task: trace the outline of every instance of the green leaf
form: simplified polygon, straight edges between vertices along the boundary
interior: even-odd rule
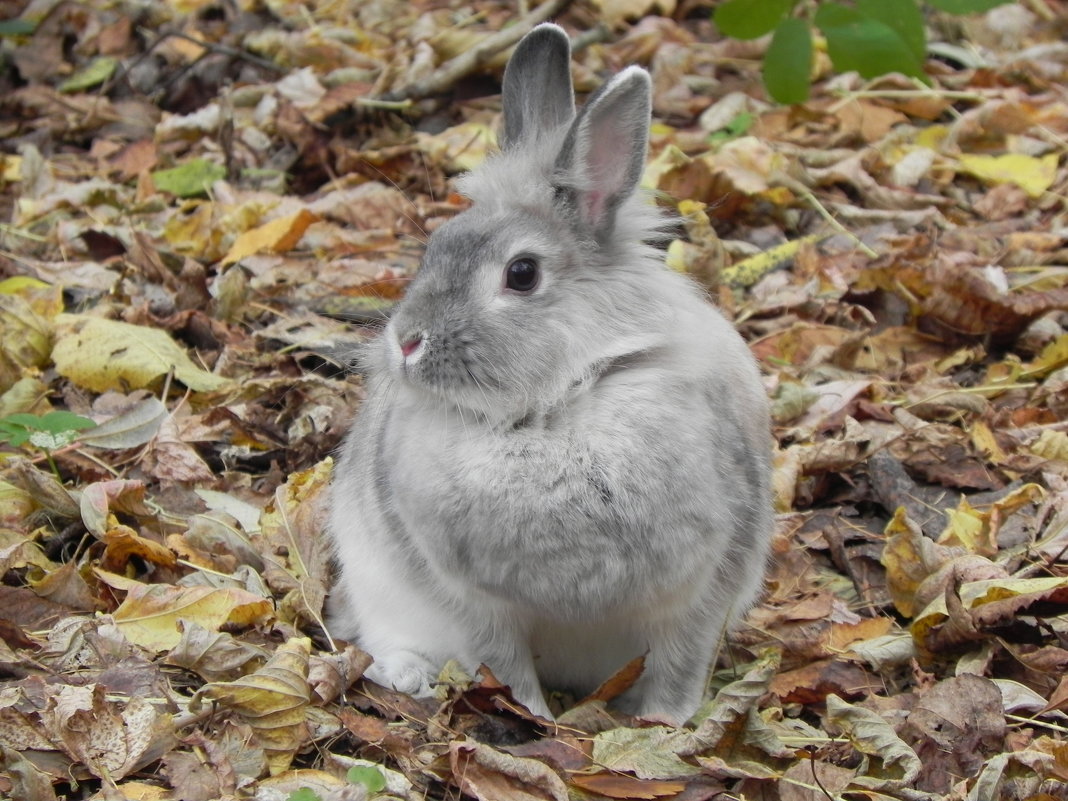
[[[863,16],[879,21],[894,30],[908,46],[921,65],[927,54],[927,42],[923,16],[916,0],[858,0],[857,9]]]
[[[16,413],[6,416],[2,421],[8,424],[12,424],[22,428],[33,429],[35,430],[39,428],[38,423],[40,416],[27,413]]]
[[[20,36],[32,34],[36,28],[36,23],[30,20],[16,19],[4,20],[0,22],[0,37],[7,36]]]
[[[386,788],[386,780],[381,771],[373,767],[358,765],[350,768],[347,772],[346,777],[350,783],[364,786],[371,793],[378,793],[382,791]]]
[[[922,61],[896,30],[881,21],[864,16],[856,10],[836,3],[827,3],[819,7],[814,20],[827,39],[828,52],[832,62],[839,72],[857,71],[862,77],[868,79],[892,72],[897,72],[914,77],[925,78]]]
[[[305,787],[294,791],[288,796],[287,801],[322,801],[321,797],[316,792],[309,788]]]
[[[800,19],[789,18],[782,21],[776,29],[764,58],[763,69],[763,79],[769,95],[779,103],[788,104],[802,103],[809,97],[812,56],[812,42],[810,30],[806,22]]]
[[[108,56],[102,56],[96,58],[86,67],[73,75],[58,86],[59,92],[70,93],[83,91],[103,83],[111,77],[119,63],[116,58]]]
[[[174,168],[154,171],[152,177],[157,189],[182,197],[188,197],[205,194],[214,182],[226,176],[226,168],[199,157]]]
[[[726,142],[730,140],[735,139],[746,134],[752,126],[755,117],[751,112],[743,111],[737,115],[724,127],[709,134],[707,140],[710,144]]]
[[[794,0],[729,0],[715,9],[713,20],[716,26],[726,35],[738,39],[754,39],[771,32],[787,14],[794,4]]]
[[[8,441],[12,446],[19,447],[30,439],[30,430],[23,426],[11,423],[5,419],[0,421],[0,441]]]
[[[940,10],[959,15],[984,12],[998,6],[1013,2],[1013,0],[927,0],[929,5]]]
[[[96,423],[92,420],[65,410],[56,410],[47,413],[38,419],[37,429],[51,433],[62,433],[82,430],[94,427]]]
[[[5,440],[18,447],[28,441],[33,445],[44,450],[54,450],[70,444],[76,437],[76,432],[96,425],[93,421],[68,411],[56,410],[41,416],[24,413],[16,413],[0,419],[0,440]]]

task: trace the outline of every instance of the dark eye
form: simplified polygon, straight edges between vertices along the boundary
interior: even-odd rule
[[[507,289],[521,293],[531,292],[538,284],[540,276],[540,270],[538,264],[534,259],[527,257],[521,257],[512,261],[506,268],[505,285]]]

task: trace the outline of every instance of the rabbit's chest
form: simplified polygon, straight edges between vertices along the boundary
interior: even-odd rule
[[[578,608],[596,614],[622,604],[651,602],[634,588],[676,587],[693,569],[693,558],[681,559],[687,541],[700,536],[701,521],[693,514],[663,535],[664,513],[648,502],[648,478],[640,467],[608,456],[621,447],[618,438],[568,430],[546,431],[483,432],[461,427],[433,427],[416,424],[400,427],[389,472],[394,505],[412,542],[442,581],[466,592],[473,586],[495,596],[517,601],[555,617],[572,616]]]

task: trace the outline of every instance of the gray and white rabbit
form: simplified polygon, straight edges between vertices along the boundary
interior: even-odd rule
[[[634,657],[646,654],[644,674],[619,702],[627,712],[682,724],[702,700],[708,666],[725,628],[752,604],[761,586],[771,532],[769,419],[758,369],[742,339],[690,281],[665,267],[649,241],[661,238],[665,220],[636,192],[647,149],[652,87],[646,71],[632,66],[609,80],[576,115],[571,81],[569,39],[560,27],[544,23],[520,41],[504,73],[502,151],[460,181],[474,205],[431,235],[420,272],[382,334],[367,348],[367,397],[344,445],[332,488],[330,526],[340,572],[328,621],[331,632],[354,641],[375,658],[369,678],[407,693],[426,692],[447,659],[455,659],[472,672],[483,662],[535,713],[549,715],[542,687],[590,691]]]

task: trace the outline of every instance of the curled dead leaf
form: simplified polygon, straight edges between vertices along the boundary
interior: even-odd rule
[[[193,709],[206,698],[215,701],[236,714],[251,727],[258,744],[266,750],[274,774],[288,765],[296,750],[306,742],[309,736],[307,717],[311,692],[308,682],[308,665],[312,642],[306,638],[292,638],[279,647],[269,661],[255,672],[230,682],[211,682],[198,690],[191,705]]]

